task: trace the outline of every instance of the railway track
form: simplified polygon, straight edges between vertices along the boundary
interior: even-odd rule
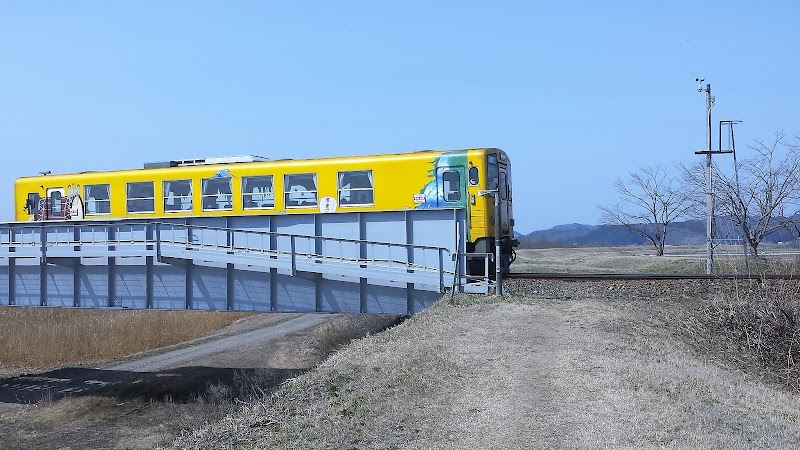
[[[721,280],[744,279],[755,279],[760,280],[764,279],[777,280],[800,280],[800,275],[796,274],[715,274],[711,275],[703,274],[653,274],[631,273],[512,273],[505,276],[506,279],[566,280],[583,281],[626,280]]]

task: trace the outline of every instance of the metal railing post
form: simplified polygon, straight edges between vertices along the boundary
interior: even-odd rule
[[[296,276],[296,245],[295,236],[291,234],[290,238],[291,266],[291,276]]]
[[[486,254],[484,258],[484,263],[485,267],[484,270],[484,279],[488,286],[490,280],[489,271],[491,256],[490,254]]]
[[[441,248],[439,248],[438,253],[438,259],[439,281],[440,287],[439,291],[442,292],[444,291],[444,272],[443,268],[444,262],[444,250]],[[456,261],[456,274],[458,271],[458,261]],[[452,287],[455,289],[455,286]]]
[[[154,234],[156,254],[157,259],[160,260],[161,254],[161,224],[157,222],[156,224],[155,222],[155,229]]]

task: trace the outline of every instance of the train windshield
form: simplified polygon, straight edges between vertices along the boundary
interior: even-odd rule
[[[497,189],[498,171],[497,154],[489,154],[487,160],[487,175],[488,189],[493,190]]]

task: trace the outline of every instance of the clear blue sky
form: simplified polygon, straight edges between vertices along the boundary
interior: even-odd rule
[[[0,147],[7,160],[0,167],[0,220],[12,220],[12,183],[16,177],[41,171],[66,172],[140,167],[146,162],[195,157],[253,154],[274,158],[322,156],[490,146],[504,148],[512,158],[517,229],[525,233],[563,223],[598,223],[598,204],[616,203],[612,182],[643,166],[695,160],[694,151],[705,147],[705,102],[694,81],[699,75],[711,83],[716,99],[713,120],[742,119],[736,135],[740,153],[756,139],[768,140],[776,129],[799,134],[800,96],[798,66],[800,8],[797,2],[617,2],[595,1],[528,2],[230,1],[0,1]]]

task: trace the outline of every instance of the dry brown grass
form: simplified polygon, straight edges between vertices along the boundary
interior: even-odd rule
[[[650,247],[642,246],[629,246],[627,247],[585,247],[542,249],[517,249],[517,259],[512,266],[512,272],[571,273],[583,272],[588,273],[706,273],[706,250],[704,246],[670,246],[666,248],[664,256],[656,256]],[[762,246],[763,254],[758,258],[751,258],[746,266],[740,246],[720,246],[714,249],[714,263],[715,273],[760,275],[767,274],[800,274],[800,261],[797,256],[780,247]]]
[[[337,314],[329,316],[324,322],[307,329],[239,348],[233,351],[193,360],[191,374],[169,370],[154,374],[141,373],[132,378],[120,377],[120,383],[107,386],[91,395],[80,394],[56,400],[51,396],[33,405],[15,405],[7,409],[0,402],[0,448],[60,448],[104,448],[149,449],[170,443],[186,429],[194,429],[221,419],[245,405],[259,401],[289,377],[306,371],[315,366],[331,352],[349,340],[378,332],[401,319],[396,315]],[[299,313],[259,314],[210,334],[215,337],[251,331],[297,317]],[[219,373],[214,369],[226,364],[228,368],[239,367],[224,381],[203,378],[202,372]],[[194,385],[179,382],[185,375],[194,379]],[[171,394],[151,396],[153,387]]]
[[[582,272],[587,273],[653,273],[660,272],[683,273],[702,273],[705,269],[705,255],[700,248],[688,247],[671,247],[665,256],[657,257],[650,248],[642,246],[633,246],[629,247],[598,247],[547,249],[525,249],[517,250],[517,259],[512,266],[513,272],[568,273]]]
[[[6,373],[25,369],[44,368],[116,358],[179,343],[197,338],[253,314],[248,312],[165,311],[155,310],[99,310],[56,308],[0,307],[0,371],[4,368]]]
[[[800,286],[793,281],[770,280],[756,281],[738,280],[732,288],[715,294],[711,300],[703,304],[696,313],[685,321],[686,332],[700,345],[710,349],[728,346],[736,351],[726,353],[738,366],[757,375],[775,375],[792,388],[800,391]]]
[[[455,306],[441,302],[386,333],[358,341],[335,354],[315,370],[287,382],[272,396],[174,442],[175,448],[359,448],[415,448],[791,448],[800,438],[800,398],[795,394],[714,363],[679,338],[679,325],[694,309],[697,298],[678,300],[634,296],[611,301],[602,297],[549,299],[529,295],[507,297],[459,296]]]
[[[24,405],[5,412],[0,412],[0,447],[7,449],[107,449],[148,450],[170,443],[185,427],[200,426],[213,416],[212,407],[168,402],[147,402],[140,400],[121,401],[112,397],[84,396],[68,398],[53,402],[44,401],[34,405]]]
[[[354,343],[313,371],[287,382],[273,395],[173,443],[178,448],[658,448],[793,448],[800,437],[800,396],[737,360],[745,355],[738,346],[701,346],[684,328],[709,301],[731,299],[743,290],[765,300],[777,294],[756,282],[751,285],[699,281],[688,283],[539,283],[509,297],[459,296],[455,305],[438,304],[387,333]],[[658,258],[639,248],[619,249],[564,249],[521,252],[517,271],[592,272],[703,272],[705,256],[701,251]],[[741,312],[742,322],[765,330],[768,318],[781,316],[786,320],[769,325],[782,343],[778,330],[794,320],[786,318],[785,309],[768,308],[754,315]],[[754,265],[755,270],[780,271],[785,262],[765,260]],[[798,283],[789,281],[777,289],[787,294]],[[513,293],[523,282],[507,284]],[[743,335],[754,339],[752,326]]]

